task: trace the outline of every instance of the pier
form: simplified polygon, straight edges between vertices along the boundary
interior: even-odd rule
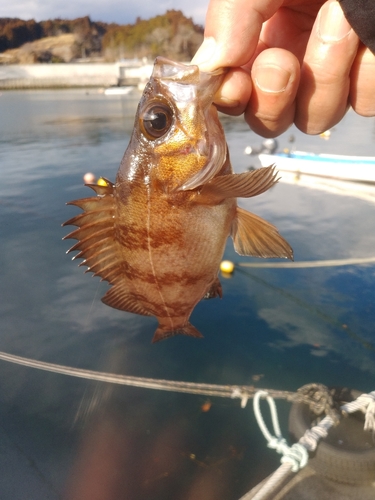
[[[150,76],[152,71],[153,64],[143,60],[128,60],[114,63],[90,63],[82,62],[72,63],[9,65],[0,65],[0,90],[21,89],[86,87],[107,87],[121,85],[144,85]]]

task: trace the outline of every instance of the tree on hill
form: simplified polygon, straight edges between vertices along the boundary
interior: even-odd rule
[[[103,54],[107,60],[115,60],[121,58],[136,58],[148,57],[153,58],[159,55],[169,57],[176,60],[190,60],[203,40],[203,28],[194,24],[192,20],[185,17],[181,11],[169,10],[163,15],[156,16],[148,20],[137,19],[136,23],[132,25],[114,26],[108,29],[102,40]]]
[[[38,24],[33,20],[25,21],[18,19],[0,18],[0,52],[10,49],[19,47],[25,43],[34,41],[42,37],[43,35],[42,29],[39,22]]]
[[[33,20],[26,21],[18,19],[0,18],[0,53],[6,50],[20,47],[26,43],[52,36],[57,36],[65,34],[75,34],[87,54],[97,53],[101,53],[101,40],[107,29],[108,24],[92,22],[88,16],[71,20],[56,19],[38,22],[38,23]]]

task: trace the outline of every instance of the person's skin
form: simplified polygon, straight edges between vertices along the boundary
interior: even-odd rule
[[[237,115],[244,113],[247,122],[255,132],[266,137],[274,137],[283,132],[293,123],[302,131],[311,134],[317,134],[325,131],[340,121],[350,105],[362,116],[375,116],[375,57],[370,50],[363,46],[345,18],[339,3],[334,0],[210,0],[206,18],[205,39],[192,61],[205,71],[212,71],[221,67],[230,68],[223,84],[214,101],[220,110],[228,114]]]

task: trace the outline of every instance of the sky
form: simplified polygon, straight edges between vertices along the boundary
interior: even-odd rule
[[[205,15],[209,0],[157,0],[76,0],[17,0],[0,2],[0,17],[17,18],[26,20],[31,19],[38,21],[57,18],[68,19],[72,19],[89,15],[92,21],[114,22],[120,24],[133,24],[138,16],[145,20],[159,14],[163,14],[168,10],[173,9],[182,11],[186,17],[192,17],[195,23],[204,25]]]

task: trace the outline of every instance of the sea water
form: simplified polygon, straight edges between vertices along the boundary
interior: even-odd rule
[[[73,242],[61,240],[70,229],[60,225],[79,211],[64,204],[70,200],[93,195],[83,184],[83,176],[87,171],[113,180],[131,133],[139,93],[135,91],[127,96],[106,96],[98,90],[76,90],[5,92],[0,96],[0,351],[29,358],[74,367],[134,376],[217,384],[243,385],[293,391],[310,382],[355,388],[365,392],[375,390],[375,264],[304,268],[237,268],[230,279],[222,278],[224,298],[201,302],[194,311],[190,320],[204,335],[204,340],[177,337],[151,346],[156,320],[115,310],[100,303],[108,285],[86,274],[65,253]],[[238,399],[214,398],[127,387],[69,377],[0,361],[0,497],[4,500],[28,499],[175,500],[235,500],[278,467],[279,459],[266,445],[252,414],[251,400],[243,410]],[[375,214],[374,191],[365,197],[353,190],[336,189],[283,180],[263,196],[239,202],[247,209],[272,222],[292,245],[296,262],[375,257]],[[375,156],[375,119],[361,118],[350,111],[339,125],[332,128],[330,140],[306,136],[293,127],[278,139],[280,147],[292,147],[305,151]],[[244,155],[245,146],[261,144],[262,139],[250,131],[242,119],[223,118],[233,165],[237,173],[258,165],[256,158]],[[229,239],[225,257],[238,263],[259,261],[237,256]],[[286,438],[289,404],[279,403],[281,426]]]

